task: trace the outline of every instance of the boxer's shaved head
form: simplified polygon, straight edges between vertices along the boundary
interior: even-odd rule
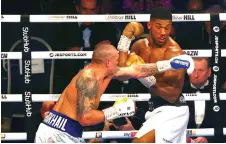
[[[108,74],[112,74],[116,72],[117,70],[118,61],[119,57],[119,53],[118,52],[114,46],[109,44],[99,44],[95,49],[93,53],[92,59],[92,63],[100,64],[104,67]]]
[[[102,63],[106,60],[110,60],[118,54],[117,50],[116,49],[113,45],[107,44],[101,44],[97,46],[94,51],[92,57],[92,62],[97,63]]]

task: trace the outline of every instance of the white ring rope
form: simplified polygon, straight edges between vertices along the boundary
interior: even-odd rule
[[[122,97],[126,97],[130,98],[135,101],[148,101],[151,97],[152,96],[148,93],[144,94],[131,94],[122,93],[118,94],[103,94],[101,97],[100,101],[107,102],[111,101],[115,101],[119,98]],[[61,94],[32,94],[32,102],[36,102],[51,101],[57,101],[60,95]],[[186,101],[199,101],[203,100],[208,101],[210,100],[210,94],[208,93],[183,93],[184,96]],[[22,102],[22,94],[1,94],[1,102]],[[226,93],[219,93],[220,99],[221,100],[226,100]]]
[[[31,52],[31,58],[34,59],[91,59],[93,51],[34,51],[36,52]],[[194,57],[212,57],[212,50],[183,50],[186,54],[191,56]],[[1,52],[1,59],[22,59],[22,52]],[[226,49],[222,49],[221,52],[221,57],[226,57]]]
[[[109,15],[105,14],[107,15],[31,15],[29,16],[30,22],[130,22],[134,21],[139,22],[146,22],[150,20],[150,14],[115,14]],[[179,22],[198,21],[210,21],[210,14],[208,13],[201,13],[199,14],[172,14],[172,21],[175,22]],[[1,18],[1,22],[20,22],[21,16],[22,15],[2,15]],[[221,21],[226,21],[226,13],[219,13],[220,22]]]
[[[136,130],[134,131],[95,131],[83,132],[83,134],[82,138],[87,139],[99,138],[106,139],[118,139],[133,138],[135,135],[137,131]],[[214,136],[214,129],[212,128],[204,128],[200,129],[187,129],[187,136],[191,137],[200,136]],[[14,140],[27,140],[27,133],[23,132],[19,133],[1,133],[1,140],[5,141]],[[226,128],[223,128],[223,132],[225,136],[226,134]],[[97,135],[101,136],[102,137],[97,137]]]
[[[113,14],[114,15],[30,15],[30,22],[130,22],[134,21],[139,22],[146,22],[150,20],[150,14],[121,14],[117,15]],[[84,51],[75,52],[67,51],[54,51],[50,52],[31,52],[32,59],[90,59],[92,56],[92,52]],[[133,138],[137,131],[102,131],[98,132],[83,132],[83,138],[86,139],[96,138],[97,133],[101,135],[103,139],[116,138]],[[210,13],[204,14],[173,14],[172,19],[173,22],[203,21],[210,21]],[[100,101],[114,101],[118,98],[127,96],[137,101],[148,101],[151,96],[150,94],[103,94]],[[187,136],[214,136],[214,128],[206,128],[204,129],[187,129]],[[32,102],[55,101],[59,98],[60,94],[32,94]],[[27,140],[27,133],[21,132],[23,133],[1,133],[1,140]],[[210,94],[206,93],[186,93],[184,95],[186,101],[195,100],[210,100]],[[190,55],[193,57],[212,57],[212,50],[184,50],[186,54]],[[1,102],[22,102],[22,94],[1,94]],[[22,52],[1,52],[1,59],[22,59]],[[1,22],[21,22],[21,15],[1,15]],[[220,21],[226,21],[226,13],[219,13]],[[220,100],[226,100],[226,93],[220,93]],[[226,57],[226,50],[222,50],[221,53],[222,57]],[[226,128],[223,128],[223,134],[226,135]]]

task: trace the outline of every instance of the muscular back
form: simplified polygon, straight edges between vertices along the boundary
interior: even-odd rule
[[[153,47],[149,46],[149,44],[148,39],[142,39],[134,43],[132,47],[132,51],[134,52],[142,58],[145,62],[146,63],[154,63],[158,61],[167,60],[168,60],[173,57],[183,54],[182,50],[179,46],[171,37],[164,47],[159,48],[157,47]],[[158,82],[154,85],[156,86],[151,87],[151,91],[153,96],[157,95],[170,102],[175,102],[177,98],[180,94],[183,86],[184,80],[184,70],[178,70],[176,71],[172,70],[163,73],[157,74],[155,76]]]
[[[104,92],[112,77],[102,78],[98,77],[94,71],[87,66],[86,68],[85,68],[74,77],[69,84],[65,89],[61,95],[59,99],[53,109],[56,111],[61,113],[75,120],[78,120],[80,115],[82,115],[93,109],[97,109],[97,108],[99,104],[100,98],[103,93]]]

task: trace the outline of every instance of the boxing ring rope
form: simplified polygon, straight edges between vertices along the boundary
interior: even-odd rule
[[[118,94],[103,94],[101,97],[100,101],[105,102],[115,101],[119,98],[123,97],[127,97],[135,101],[148,101],[151,97],[152,96],[148,93],[144,94],[131,94],[122,93]],[[184,96],[186,101],[209,101],[210,99],[210,94],[208,93],[183,93]],[[60,94],[32,94],[32,102],[36,102],[51,101],[57,101],[60,96]],[[22,94],[1,94],[1,102],[22,102]],[[226,93],[220,93],[220,100],[226,100]]]
[[[105,15],[29,15],[30,22],[130,22],[134,21],[139,22],[146,22],[150,20],[150,14],[113,14],[109,15],[107,14]],[[173,14],[172,17],[172,21],[175,22],[179,22],[198,21],[210,21],[210,15],[209,13],[191,14],[187,13],[189,14]],[[16,22],[14,23],[20,22],[21,18],[21,15],[2,15],[1,22]],[[219,13],[220,22],[221,21],[226,21],[226,13]]]
[[[83,132],[83,134],[82,138],[87,139],[99,138],[106,139],[121,139],[134,138],[135,135],[137,131],[95,131],[96,132],[92,131],[88,132]],[[187,136],[192,136],[190,137],[199,136],[214,136],[214,129],[212,128],[203,128],[201,129],[187,129]],[[26,140],[27,138],[27,134],[25,133],[2,133],[1,136],[2,140],[8,141],[11,140]],[[223,128],[224,134],[225,136],[226,134],[226,128]]]
[[[91,59],[93,51],[45,51],[43,52],[37,51],[35,52],[31,52],[31,55],[32,59]],[[211,50],[183,50],[185,53],[193,57],[211,57],[212,55],[212,54]],[[22,59],[22,52],[1,52],[1,59]],[[226,57],[226,49],[222,49],[221,51],[221,55],[222,57]]]
[[[116,15],[111,15],[29,15],[29,22],[36,22],[40,23],[51,22],[111,22],[130,22],[134,21],[139,22],[147,22],[150,18],[150,14],[120,14]],[[73,51],[60,51],[42,52],[31,52],[31,58],[34,59],[90,59],[92,56],[92,52],[88,51],[81,51],[77,52]],[[108,139],[111,138],[133,138],[137,131],[97,131],[93,132],[83,132],[83,139],[100,138]],[[201,21],[210,21],[210,16],[209,12],[204,14],[173,14],[172,22],[178,22]],[[148,101],[151,96],[150,94],[103,94],[100,101],[115,101],[117,98],[126,96],[136,101]],[[187,136],[214,136],[214,128],[206,128],[204,129],[187,129]],[[32,102],[55,101],[59,98],[60,94],[32,94]],[[186,101],[201,100],[210,100],[210,93],[183,93]],[[1,140],[27,140],[27,133],[22,132],[20,133],[1,133]],[[212,50],[184,50],[186,54],[187,54],[193,57],[212,57]],[[22,102],[22,94],[1,94],[1,102]],[[22,52],[1,52],[1,59],[22,59]],[[1,22],[10,22],[14,23],[21,22],[21,15],[2,15]],[[226,21],[226,13],[219,13],[219,17],[220,21]],[[226,100],[226,93],[220,93],[220,100]],[[221,52],[221,56],[226,58],[226,51],[224,48]],[[223,128],[223,134],[226,135],[226,128]]]

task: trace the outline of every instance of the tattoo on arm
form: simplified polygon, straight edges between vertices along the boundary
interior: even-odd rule
[[[96,98],[98,91],[98,81],[94,78],[90,76],[87,76],[82,74],[82,75],[79,76],[76,81],[76,86],[78,94],[77,114],[80,115],[89,112],[91,110],[96,109],[96,103],[95,105]]]
[[[153,65],[147,64],[143,64],[141,67],[141,71],[140,75],[153,75],[157,73],[158,71],[157,67]]]

